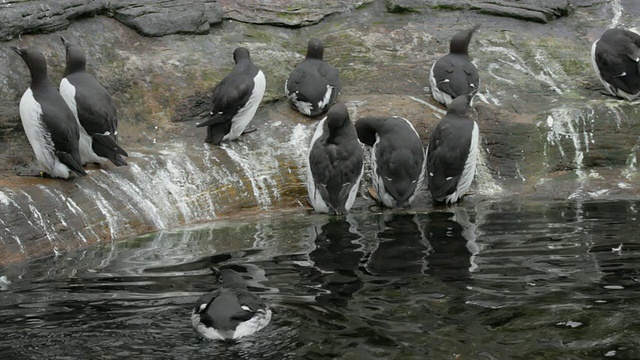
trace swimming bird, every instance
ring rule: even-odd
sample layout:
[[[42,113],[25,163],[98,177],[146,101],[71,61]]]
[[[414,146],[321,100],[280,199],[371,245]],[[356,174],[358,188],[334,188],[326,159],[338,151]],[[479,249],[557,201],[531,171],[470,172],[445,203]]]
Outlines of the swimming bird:
[[[367,117],[357,120],[355,125],[360,142],[372,147],[371,156],[372,180],[379,201],[389,208],[408,207],[417,194],[424,178],[424,172],[426,164],[426,158],[422,143],[416,130],[408,120],[398,117]]]
[[[80,134],[80,154],[83,166],[89,162],[105,164],[109,161],[118,166],[128,165],[123,156],[129,156],[117,143],[118,128],[118,120],[116,108],[109,93],[98,81],[95,77],[86,71],[86,59],[83,49],[78,45],[67,41],[61,36],[62,43],[65,47],[66,59],[66,67],[60,85],[60,93],[78,121]]]
[[[23,48],[11,47],[12,50],[22,57],[29,69],[31,77],[31,82],[30,86],[23,95],[20,102],[20,115],[24,129],[30,144],[34,151],[37,160],[43,171],[40,175],[67,179],[72,171],[80,176],[87,175],[81,165],[81,159],[79,151],[79,131],[77,122],[73,114],[47,75],[47,66],[45,57],[41,52],[33,48]]]
[[[341,89],[341,84],[338,72],[333,66],[323,61],[324,48],[323,43],[320,39],[311,38],[308,42],[306,58],[293,69],[285,83],[285,92],[287,97],[291,102],[292,107],[307,116],[315,116],[324,112],[334,103]]]
[[[427,177],[428,187],[434,202],[454,203],[464,196],[471,184],[475,175],[478,156],[479,136],[479,130],[476,122],[469,118],[470,103],[472,95],[468,94],[455,98],[450,105],[447,113],[431,134],[427,152]]]
[[[429,78],[433,97],[439,102],[447,106],[447,108],[453,99],[459,96],[469,94],[474,95],[478,92],[480,85],[480,80],[478,72],[468,53],[469,44],[474,33],[478,27],[477,25],[469,29],[456,33],[450,42],[450,50],[448,54],[442,57],[435,62],[431,69]]]
[[[611,95],[630,100],[636,100],[640,95],[640,35],[632,31],[620,28],[607,29],[600,38],[593,43],[591,51],[591,59],[592,65],[598,77],[606,89]]]
[[[218,289],[203,295],[197,300],[191,316],[193,328],[205,338],[213,340],[235,340],[254,333],[264,328],[271,320],[272,312],[264,302],[255,294],[249,291],[245,281],[240,274],[230,269],[222,269],[218,270],[211,268],[215,275],[219,275],[222,286]]]
[[[354,126],[349,117],[348,110],[344,103],[338,102],[330,108],[325,118],[319,122],[310,144],[307,168],[307,187],[311,204],[317,212],[341,215],[345,214],[350,210],[354,203],[362,176],[364,166],[363,151]]]
[[[212,110],[209,114],[209,119],[197,125],[197,127],[207,126],[207,135],[206,142],[218,145],[223,141],[237,139],[244,131],[253,118],[265,92],[266,82],[263,72],[252,63],[248,49],[239,47],[234,50],[233,57],[236,65],[230,73],[219,83],[214,87],[212,97]]]

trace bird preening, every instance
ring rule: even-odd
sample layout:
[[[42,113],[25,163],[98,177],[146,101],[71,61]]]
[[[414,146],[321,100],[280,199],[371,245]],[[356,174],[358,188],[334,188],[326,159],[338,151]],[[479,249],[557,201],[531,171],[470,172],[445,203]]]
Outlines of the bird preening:
[[[221,269],[211,268],[212,273],[218,280],[220,284],[219,288],[203,295],[197,300],[193,310],[191,319],[193,328],[205,338],[212,340],[237,340],[245,336],[250,335],[266,327],[271,320],[272,312],[260,297],[247,289],[246,281],[240,274],[233,270],[225,268]]]
[[[344,215],[350,210],[355,201],[364,169],[364,161],[362,148],[354,125],[350,119],[348,109],[344,103],[338,102],[329,109],[326,117],[318,123],[309,147],[307,170],[307,186],[310,203],[317,212]]]

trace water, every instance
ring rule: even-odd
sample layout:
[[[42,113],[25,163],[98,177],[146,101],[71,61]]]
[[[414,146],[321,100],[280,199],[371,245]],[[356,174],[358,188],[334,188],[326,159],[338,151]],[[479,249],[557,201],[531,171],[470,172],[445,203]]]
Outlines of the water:
[[[297,212],[260,215],[222,220],[186,229],[164,231],[0,268],[0,357],[5,358],[109,358],[374,359],[540,359],[637,358],[640,354],[636,315],[640,309],[640,240],[637,235],[639,201],[500,202],[465,202],[455,207],[402,213],[360,211],[343,220]],[[263,331],[236,343],[219,343],[201,340],[190,327],[190,309],[199,295],[215,287],[208,266],[229,266],[243,273],[253,291],[262,296],[274,311],[273,320]]]

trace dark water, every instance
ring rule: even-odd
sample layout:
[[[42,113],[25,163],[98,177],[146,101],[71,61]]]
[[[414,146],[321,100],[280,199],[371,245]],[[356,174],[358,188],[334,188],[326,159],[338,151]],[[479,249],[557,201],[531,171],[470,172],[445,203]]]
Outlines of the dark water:
[[[344,220],[309,214],[288,214],[222,221],[187,230],[167,231],[1,269],[0,290],[0,359],[54,358],[299,359],[640,359],[640,229],[637,218],[640,202],[614,202],[512,203],[472,203],[421,213],[357,213]],[[236,343],[217,343],[199,339],[190,326],[191,307],[196,298],[214,286],[208,266],[229,266],[245,274],[252,290],[260,294],[274,310],[273,320],[262,332]]]

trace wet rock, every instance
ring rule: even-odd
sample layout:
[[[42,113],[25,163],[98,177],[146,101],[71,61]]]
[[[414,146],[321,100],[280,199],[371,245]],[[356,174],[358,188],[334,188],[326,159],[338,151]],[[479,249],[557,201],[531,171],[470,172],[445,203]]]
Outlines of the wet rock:
[[[301,27],[316,24],[326,17],[332,14],[347,12],[365,4],[373,2],[372,0],[329,0],[325,1],[303,0],[279,0],[265,1],[243,0],[220,0],[226,18],[248,23],[273,25],[291,27]]]

